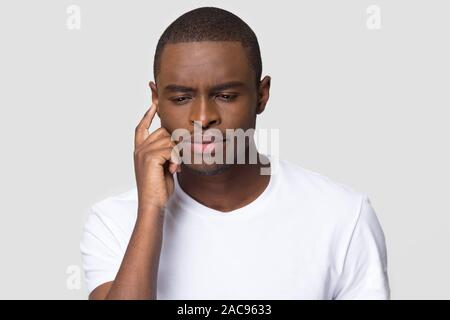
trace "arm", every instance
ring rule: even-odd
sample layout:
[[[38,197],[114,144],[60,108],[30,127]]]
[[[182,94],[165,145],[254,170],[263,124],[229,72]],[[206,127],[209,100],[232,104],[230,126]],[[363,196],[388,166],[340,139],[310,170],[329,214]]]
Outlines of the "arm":
[[[164,219],[164,210],[167,202],[174,189],[173,173],[180,170],[179,164],[173,162],[172,151],[175,145],[166,129],[162,127],[149,134],[148,129],[156,112],[157,108],[154,103],[136,128],[134,159],[138,196],[138,209],[136,222],[118,271],[113,281],[106,282],[98,286],[91,292],[89,299],[156,299],[158,267],[162,243],[162,238]],[[84,249],[89,252],[89,247]]]
[[[120,268],[114,281],[103,284],[95,289],[88,298],[92,300],[103,299],[156,299],[157,279],[160,252],[162,241],[162,229],[164,218],[162,211],[158,207],[152,206],[145,208],[139,208],[137,220]]]

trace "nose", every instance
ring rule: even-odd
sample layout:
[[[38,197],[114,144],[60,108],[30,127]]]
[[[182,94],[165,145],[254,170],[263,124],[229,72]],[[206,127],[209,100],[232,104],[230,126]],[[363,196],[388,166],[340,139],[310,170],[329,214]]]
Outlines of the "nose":
[[[190,116],[190,122],[192,126],[201,125],[202,129],[206,130],[210,127],[216,126],[221,123],[220,115],[214,103],[205,98],[200,98],[195,101],[192,105]]]

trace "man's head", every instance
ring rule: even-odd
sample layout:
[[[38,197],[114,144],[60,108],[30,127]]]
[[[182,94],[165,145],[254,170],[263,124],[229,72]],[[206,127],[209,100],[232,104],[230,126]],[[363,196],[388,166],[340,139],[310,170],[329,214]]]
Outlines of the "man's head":
[[[237,16],[227,11],[212,7],[204,7],[187,12],[174,21],[164,32],[158,43],[154,60],[154,71],[155,83],[150,82],[153,102],[158,105],[158,114],[161,120],[161,125],[171,133],[176,129],[186,129],[193,134],[195,126],[201,125],[200,132],[213,128],[222,132],[225,138],[225,129],[244,129],[255,128],[257,115],[263,111],[269,97],[270,80],[268,76],[261,80],[262,63],[257,38],[249,26]],[[200,174],[216,174],[228,167],[224,164],[209,164],[204,163],[185,165]]]

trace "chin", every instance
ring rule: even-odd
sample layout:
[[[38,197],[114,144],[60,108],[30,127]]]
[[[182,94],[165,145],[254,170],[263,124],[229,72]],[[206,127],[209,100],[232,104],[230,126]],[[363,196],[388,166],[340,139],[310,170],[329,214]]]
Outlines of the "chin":
[[[199,175],[204,175],[208,176],[217,175],[222,173],[232,167],[228,164],[208,164],[204,163],[200,164],[187,164],[183,163],[182,167],[187,169],[192,172]]]

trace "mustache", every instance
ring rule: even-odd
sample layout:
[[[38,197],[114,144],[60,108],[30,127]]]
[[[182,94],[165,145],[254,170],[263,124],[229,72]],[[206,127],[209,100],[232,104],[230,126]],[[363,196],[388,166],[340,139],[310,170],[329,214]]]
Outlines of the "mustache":
[[[171,134],[172,140],[176,142],[206,143],[213,142],[229,140],[226,132],[220,131],[208,132],[208,130],[200,132],[194,131],[196,132],[185,131],[181,134],[175,133],[175,129]],[[231,129],[232,131],[235,129]],[[233,135],[233,133],[230,134]]]

